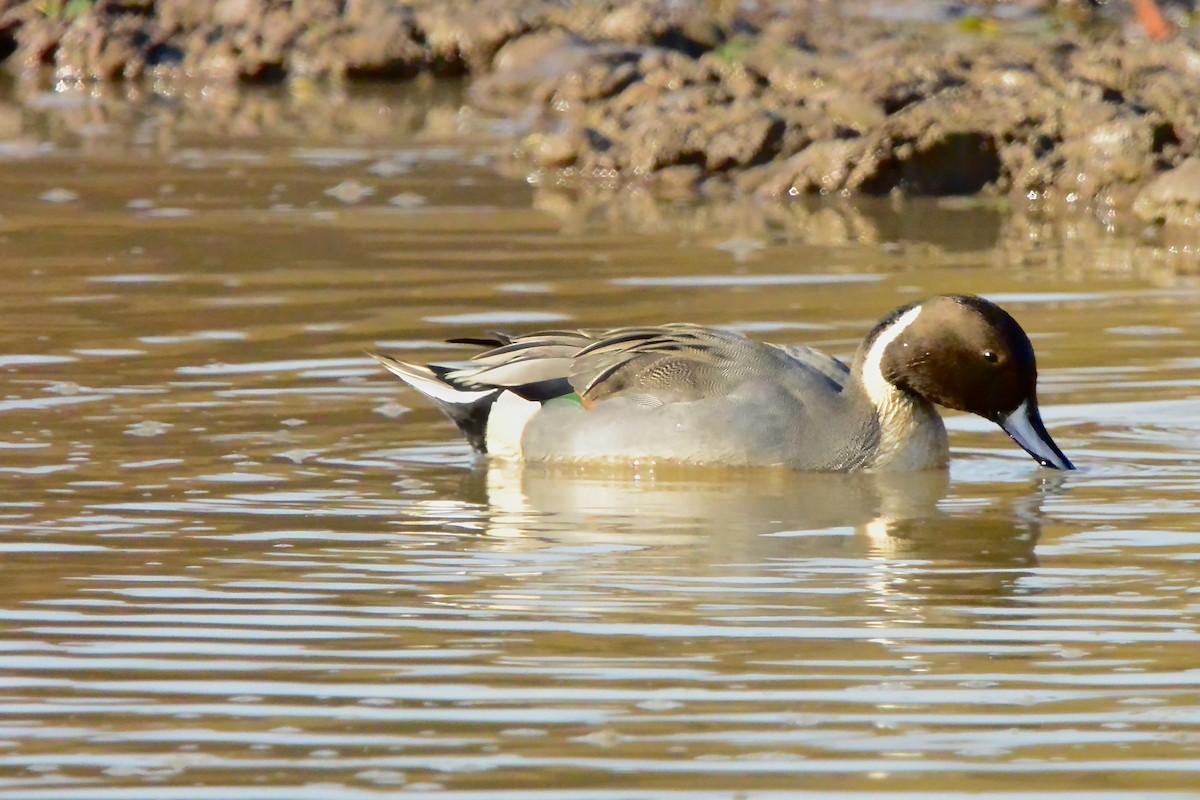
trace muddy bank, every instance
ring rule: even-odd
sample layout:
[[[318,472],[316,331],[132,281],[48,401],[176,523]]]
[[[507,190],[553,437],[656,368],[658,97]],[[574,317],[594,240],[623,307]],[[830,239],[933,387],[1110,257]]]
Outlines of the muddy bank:
[[[660,196],[785,198],[829,194],[991,195],[1048,209],[1134,210],[1142,219],[1200,226],[1200,23],[1189,6],[1162,4],[1175,27],[1169,40],[1154,41],[1121,3],[1111,3],[1107,18],[1044,10],[1038,3],[1006,4],[984,10],[953,2],[682,4],[659,0],[570,4],[509,0],[442,2],[223,0],[207,3],[167,0],[12,2],[0,2],[0,51],[17,74],[50,67],[58,84],[124,79],[159,87],[185,80],[221,85],[302,79],[410,78],[422,74],[467,76],[471,106],[500,118],[518,163],[540,184],[648,188]]]

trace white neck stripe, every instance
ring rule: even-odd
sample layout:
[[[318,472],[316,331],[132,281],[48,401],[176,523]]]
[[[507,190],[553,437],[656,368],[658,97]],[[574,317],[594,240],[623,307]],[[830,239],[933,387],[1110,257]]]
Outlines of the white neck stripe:
[[[887,349],[918,318],[922,309],[919,305],[905,312],[878,334],[864,357],[860,378],[863,388],[874,408],[879,424],[880,439],[871,465],[873,469],[892,470],[910,470],[944,466],[948,455],[945,430],[937,413],[930,404],[902,391],[887,380],[882,372],[882,360]]]
[[[863,362],[861,376],[862,385],[871,401],[877,408],[889,402],[898,390],[882,375],[881,362],[887,347],[899,337],[918,317],[922,310],[922,306],[916,306],[903,314],[881,331],[869,348]]]

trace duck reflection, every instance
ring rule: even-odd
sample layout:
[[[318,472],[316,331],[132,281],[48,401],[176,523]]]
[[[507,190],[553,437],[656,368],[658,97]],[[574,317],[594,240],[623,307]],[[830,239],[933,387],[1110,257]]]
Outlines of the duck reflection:
[[[765,470],[611,468],[494,464],[475,474],[472,492],[485,509],[486,531],[493,541],[507,540],[516,548],[523,539],[618,542],[644,547],[682,545],[679,556],[709,564],[744,565],[746,569],[783,559],[843,558],[864,559],[903,571],[904,565],[919,566],[923,581],[959,582],[965,594],[979,581],[1011,583],[1022,569],[1036,564],[1034,549],[1041,531],[1044,502],[1056,483],[1040,475],[1026,483],[952,485],[946,472],[824,474]]]
[[[936,606],[971,606],[994,605],[1009,595],[1037,564],[1035,548],[1042,533],[1045,501],[1063,487],[1062,476],[1039,476],[1022,483],[964,485],[950,490],[923,514],[882,516],[862,527],[865,552],[872,564],[869,582],[872,594],[871,604],[887,611],[890,621],[928,622],[929,611]]]
[[[947,492],[948,476],[940,471],[900,474],[864,474],[800,473],[786,470],[616,466],[612,467],[492,464],[483,476],[492,535],[549,532],[589,536],[612,534],[628,536],[640,544],[703,537],[763,550],[762,555],[808,548],[788,539],[844,538],[871,524],[884,531],[899,522],[929,517]]]

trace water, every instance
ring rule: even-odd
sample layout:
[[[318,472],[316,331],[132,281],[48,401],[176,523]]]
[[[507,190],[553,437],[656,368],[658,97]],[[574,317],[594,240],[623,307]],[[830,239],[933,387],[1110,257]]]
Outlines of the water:
[[[200,112],[151,125],[160,112],[111,99],[85,103],[87,127],[27,111],[5,156],[0,238],[0,792],[6,798],[687,798],[876,797],[903,790],[929,797],[1185,797],[1200,780],[1200,391],[1200,289],[1187,249],[1074,224],[1041,225],[963,204],[683,208],[632,196],[612,204],[520,183],[481,164],[495,151],[486,136],[454,133],[455,100],[420,107],[375,94],[311,115],[297,99],[251,99],[235,119],[303,116],[308,127],[216,137]],[[731,470],[570,472],[477,466],[448,423],[363,355],[377,348],[417,360],[463,357],[442,339],[485,331],[693,320],[846,355],[881,314],[919,295],[967,289],[1001,299],[1035,336],[1045,419],[1078,473],[1044,472],[986,422],[948,414],[954,457],[949,475],[811,476]],[[378,109],[401,108],[406,125],[319,125]]]

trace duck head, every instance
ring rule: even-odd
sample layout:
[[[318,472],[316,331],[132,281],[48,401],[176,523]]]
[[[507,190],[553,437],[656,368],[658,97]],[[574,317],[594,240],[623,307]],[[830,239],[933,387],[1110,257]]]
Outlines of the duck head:
[[[951,409],[973,413],[998,424],[1017,444],[1043,466],[1063,470],[1075,468],[1050,437],[1039,415],[1036,393],[1037,373],[1034,349],[1022,328],[1008,313],[990,301],[971,295],[948,295],[931,298],[896,310],[878,325],[867,340],[868,358],[877,357],[879,375],[896,389]]]

